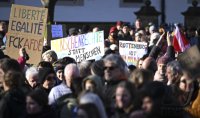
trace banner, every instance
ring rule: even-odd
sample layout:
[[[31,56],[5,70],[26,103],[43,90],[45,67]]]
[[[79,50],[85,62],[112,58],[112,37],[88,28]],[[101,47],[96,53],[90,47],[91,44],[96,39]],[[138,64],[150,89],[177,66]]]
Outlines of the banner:
[[[84,34],[83,34],[75,36],[68,37],[55,40],[52,40],[51,43],[51,49],[55,51],[57,54],[59,59],[68,56],[73,58],[77,61],[75,62],[80,62],[84,60],[91,60],[99,57],[104,55],[104,32],[102,31],[97,32]]]
[[[127,64],[128,65],[136,65],[138,60],[144,55],[147,53],[147,43],[140,42],[126,41],[119,41],[119,52],[120,54]]]
[[[8,32],[6,44],[6,54],[13,58],[17,59],[19,56],[19,48],[24,47],[29,55],[30,58],[27,63],[34,64],[39,64],[37,63],[41,61],[41,56],[43,44],[43,41],[45,30],[47,18],[47,14],[48,12],[46,8],[41,8],[29,6],[17,5],[13,4],[11,10],[9,22]]]

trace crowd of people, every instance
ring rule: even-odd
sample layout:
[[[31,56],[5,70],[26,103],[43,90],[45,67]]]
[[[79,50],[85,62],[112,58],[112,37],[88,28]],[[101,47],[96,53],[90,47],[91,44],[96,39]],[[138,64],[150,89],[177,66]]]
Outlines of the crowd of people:
[[[182,65],[177,58],[181,52],[174,51],[173,40],[174,32],[169,30],[169,26],[166,24],[157,27],[151,22],[147,27],[142,26],[142,21],[137,18],[133,27],[128,24],[118,20],[117,25],[110,28],[109,35],[105,40],[105,55],[99,59],[93,60],[87,60],[77,63],[72,57],[65,57],[59,60],[56,53],[48,45],[44,45],[42,57],[42,61],[36,65],[26,64],[27,59],[35,57],[29,57],[24,48],[19,49],[19,57],[16,61],[3,53],[3,47],[0,51],[0,118],[200,118],[200,92],[199,88],[200,76],[198,72],[194,74],[192,69],[189,69]],[[148,53],[138,60],[137,65],[127,65],[119,53],[119,40],[142,42],[148,43]],[[179,24],[180,32],[185,35],[191,46],[195,45],[199,46],[200,33],[198,28],[194,28],[186,29]],[[70,28],[68,33],[70,37],[81,33],[95,32],[101,30],[97,27],[91,28],[87,27],[80,31],[75,28]],[[0,22],[0,46],[6,45],[3,37],[6,35],[7,29],[6,23]]]

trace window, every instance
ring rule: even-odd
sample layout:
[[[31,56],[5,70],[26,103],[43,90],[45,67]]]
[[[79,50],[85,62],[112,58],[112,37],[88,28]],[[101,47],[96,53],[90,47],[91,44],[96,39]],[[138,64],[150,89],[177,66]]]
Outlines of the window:
[[[58,0],[56,4],[57,5],[63,6],[61,5],[66,6],[83,6],[84,4],[84,0]]]
[[[144,1],[145,0],[120,0],[120,7],[141,7],[139,6],[143,5]]]

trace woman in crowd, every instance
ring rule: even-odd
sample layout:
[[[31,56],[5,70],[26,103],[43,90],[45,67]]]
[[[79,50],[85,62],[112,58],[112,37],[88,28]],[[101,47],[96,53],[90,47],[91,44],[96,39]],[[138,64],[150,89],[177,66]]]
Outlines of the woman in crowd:
[[[3,85],[4,93],[0,100],[0,118],[23,118],[25,115],[25,94],[21,87],[22,87],[22,80],[24,80],[22,73],[14,71],[8,71],[3,77]]]
[[[44,91],[40,90],[35,90],[31,92],[27,95],[26,100],[26,109],[27,113],[26,118],[55,118],[55,114],[54,113],[48,105],[48,97],[46,93]]]
[[[127,118],[130,114],[135,108],[134,102],[135,98],[135,90],[134,86],[131,82],[127,81],[122,81],[124,82],[119,83],[117,87],[116,86],[115,97],[115,112],[113,116],[111,117],[114,118]]]

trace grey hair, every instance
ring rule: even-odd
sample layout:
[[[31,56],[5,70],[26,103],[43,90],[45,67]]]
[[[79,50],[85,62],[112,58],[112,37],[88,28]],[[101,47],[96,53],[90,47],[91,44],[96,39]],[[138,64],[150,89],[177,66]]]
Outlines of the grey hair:
[[[38,71],[36,67],[31,67],[27,69],[25,75],[26,75],[26,79],[28,79],[30,75],[38,75]]]
[[[82,61],[82,62],[78,64],[78,67],[80,72],[80,76],[84,78],[85,77],[91,74],[90,68],[91,64],[91,62],[87,60],[86,61]]]
[[[80,76],[80,72],[77,65],[72,63],[67,65],[66,66],[64,70],[64,74],[65,76],[78,77]],[[70,73],[72,75],[67,75]]]
[[[106,61],[110,61],[114,64],[120,68],[120,70],[122,70],[126,75],[128,72],[128,67],[126,63],[120,55],[116,54],[111,54],[107,55],[103,60],[105,64]]]
[[[168,63],[167,66],[168,67],[170,68],[173,73],[174,74],[179,73],[177,74],[182,74],[182,70],[183,71],[181,66],[179,62],[177,61],[172,61]]]

